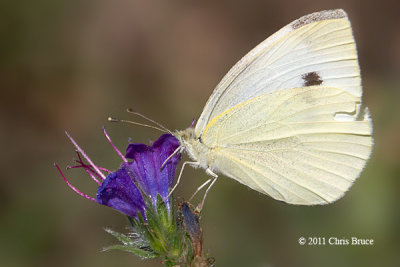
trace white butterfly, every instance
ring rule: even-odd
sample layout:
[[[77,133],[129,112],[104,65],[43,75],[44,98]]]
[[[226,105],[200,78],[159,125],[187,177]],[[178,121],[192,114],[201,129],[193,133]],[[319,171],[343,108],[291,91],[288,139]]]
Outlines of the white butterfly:
[[[277,32],[253,49],[235,65],[215,88],[194,128],[190,128],[174,133],[180,142],[180,151],[185,150],[194,161],[184,163],[178,181],[186,164],[200,167],[215,178],[205,194],[218,177],[216,172],[232,178],[255,190],[287,203],[306,205],[330,203],[342,197],[362,171],[371,152],[372,142],[371,134],[372,127],[367,108],[361,108],[362,88],[355,44],[350,23],[345,12],[339,9],[312,13],[294,21]]]

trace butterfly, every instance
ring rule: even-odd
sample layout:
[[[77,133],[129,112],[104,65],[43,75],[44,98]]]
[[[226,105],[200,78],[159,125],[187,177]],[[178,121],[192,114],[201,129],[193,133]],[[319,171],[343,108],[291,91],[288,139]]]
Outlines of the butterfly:
[[[206,182],[212,181],[205,195],[217,179],[219,173],[229,177],[257,191],[289,204],[310,205],[331,203],[342,197],[362,171],[370,155],[372,146],[372,125],[368,110],[361,102],[362,91],[360,73],[355,43],[350,22],[345,11],[339,9],[317,12],[304,16],[287,25],[258,45],[233,66],[217,86],[208,100],[200,117],[194,126],[174,134],[180,143],[179,152],[185,151],[193,161],[184,163],[176,185],[178,184],[185,164],[203,168],[212,178]]]

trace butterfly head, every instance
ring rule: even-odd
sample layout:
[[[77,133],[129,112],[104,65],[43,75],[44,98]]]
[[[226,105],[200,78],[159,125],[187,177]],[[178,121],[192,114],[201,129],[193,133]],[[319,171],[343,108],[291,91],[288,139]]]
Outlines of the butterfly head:
[[[178,131],[175,132],[175,136],[179,141],[181,146],[185,148],[186,151],[190,151],[197,138],[196,137],[194,129],[191,127],[184,130]]]
[[[197,162],[199,162],[201,167],[205,168],[209,165],[208,162],[208,157],[210,149],[202,142],[201,137],[196,135],[194,128],[190,127],[181,131],[177,131],[174,133],[175,137],[179,140],[180,144],[188,154],[190,158]]]

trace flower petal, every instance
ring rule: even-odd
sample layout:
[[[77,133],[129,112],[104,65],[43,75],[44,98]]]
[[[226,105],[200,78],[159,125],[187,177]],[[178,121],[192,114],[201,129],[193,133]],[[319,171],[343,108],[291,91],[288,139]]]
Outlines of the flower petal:
[[[101,204],[108,206],[125,214],[136,218],[139,211],[144,215],[145,205],[143,198],[139,190],[125,169],[121,168],[107,176],[102,185],[98,189],[96,197],[96,201]]]
[[[172,134],[163,134],[151,147],[143,144],[130,144],[127,149],[126,154],[126,158],[134,160],[131,162],[127,163],[127,170],[129,174],[143,191],[143,192],[151,197],[154,205],[156,204],[157,193],[159,194],[164,198],[168,196],[169,190],[173,183],[177,165],[180,159],[180,154],[177,154],[168,160],[162,170],[160,169],[165,160],[179,147],[179,142]]]

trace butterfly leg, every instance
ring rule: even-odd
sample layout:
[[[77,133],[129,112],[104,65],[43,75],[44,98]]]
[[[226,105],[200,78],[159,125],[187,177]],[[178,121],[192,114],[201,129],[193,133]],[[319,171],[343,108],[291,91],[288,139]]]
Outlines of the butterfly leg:
[[[213,178],[211,178],[209,179],[199,187],[197,189],[189,199],[188,202],[192,202],[191,201],[198,192],[205,186],[210,182],[211,182]]]
[[[212,179],[213,179],[211,183],[208,187],[204,195],[202,202],[198,205],[197,209],[199,212],[201,211],[205,201],[207,195],[209,191],[216,181],[217,181],[218,175],[211,171],[211,169],[206,169],[206,173],[212,176],[211,180]],[[209,181],[205,182],[208,183],[208,182]]]
[[[177,181],[173,188],[171,190],[167,197],[164,199],[168,199],[171,196],[173,192],[176,188],[180,182],[181,177],[184,169],[187,164],[188,164],[194,167],[199,167],[199,162],[193,162],[187,161],[185,162],[184,162],[181,168],[180,173],[178,177]]]

